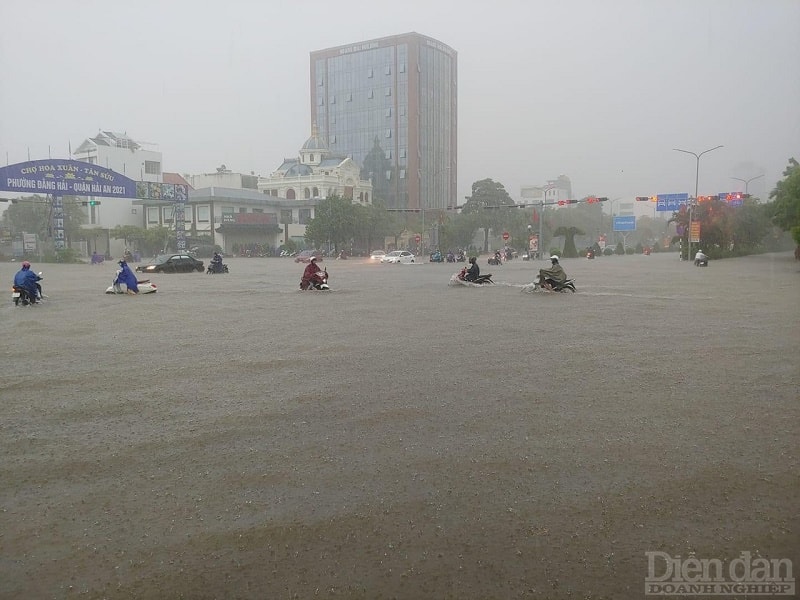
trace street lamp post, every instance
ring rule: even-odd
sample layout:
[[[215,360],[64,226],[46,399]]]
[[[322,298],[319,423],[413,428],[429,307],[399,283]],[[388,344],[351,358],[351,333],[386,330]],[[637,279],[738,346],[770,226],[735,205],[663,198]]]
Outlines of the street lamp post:
[[[696,159],[696,172],[695,193],[693,201],[696,202],[698,197],[699,177],[699,165],[701,156],[712,151],[723,147],[723,145],[719,145],[704,151],[698,154],[687,150],[674,148],[673,150],[693,155]],[[692,235],[691,231],[692,227],[692,202],[689,202],[687,209],[688,209],[688,226],[689,230],[687,236],[688,243],[687,246],[687,261],[691,259],[691,253]]]
[[[735,177],[731,177],[731,178],[745,183],[745,195],[747,196],[749,192],[748,193],[749,187],[749,183],[754,180],[759,178],[764,177],[764,173],[759,175],[751,178],[747,180]]]

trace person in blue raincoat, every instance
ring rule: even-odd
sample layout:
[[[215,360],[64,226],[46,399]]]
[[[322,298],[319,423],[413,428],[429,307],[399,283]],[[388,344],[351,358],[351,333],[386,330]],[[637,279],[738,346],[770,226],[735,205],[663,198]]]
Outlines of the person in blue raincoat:
[[[42,278],[31,270],[31,263],[27,261],[22,261],[21,268],[15,275],[13,285],[24,289],[28,292],[34,303],[39,301],[41,297],[41,291],[38,282]]]
[[[117,277],[114,281],[114,285],[118,287],[123,283],[126,285],[128,294],[139,294],[137,277],[124,260],[120,260],[119,263],[120,269],[117,273]]]

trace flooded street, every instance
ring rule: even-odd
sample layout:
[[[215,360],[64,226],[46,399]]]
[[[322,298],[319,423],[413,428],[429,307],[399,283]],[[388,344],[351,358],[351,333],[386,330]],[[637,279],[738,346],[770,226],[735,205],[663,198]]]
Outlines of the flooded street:
[[[478,263],[499,285],[474,288],[447,286],[458,264],[379,265],[360,259],[326,261],[332,293],[297,291],[302,266],[289,259],[225,259],[232,273],[153,275],[159,293],[137,297],[104,295],[116,266],[34,264],[49,298],[42,306],[16,308],[9,302],[15,263],[0,263],[2,355],[0,598],[641,598],[649,552],[730,560],[746,550],[771,558],[789,558],[800,571],[799,329],[800,263],[785,253],[716,261],[701,269],[679,261],[676,254],[563,260],[564,269],[576,280],[577,294],[522,293],[544,262]]]

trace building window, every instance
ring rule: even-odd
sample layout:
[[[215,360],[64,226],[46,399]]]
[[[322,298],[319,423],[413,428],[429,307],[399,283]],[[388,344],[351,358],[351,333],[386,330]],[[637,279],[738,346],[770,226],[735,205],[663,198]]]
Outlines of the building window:
[[[163,222],[166,223],[173,223],[173,206],[167,206],[162,208]]]
[[[406,67],[405,63],[401,63],[399,66],[399,72],[401,73],[405,73],[406,71]]]
[[[365,194],[365,202],[369,203],[369,194],[367,191]]]
[[[263,214],[264,212],[263,208],[253,208],[252,211],[254,213]]]
[[[330,104],[336,104],[336,99],[335,95],[330,97]]]
[[[391,93],[391,89],[392,88],[388,87],[386,88],[385,89],[385,96],[389,97],[389,96],[393,95]]]
[[[323,106],[324,104],[324,99],[323,97],[319,97],[318,100],[318,104],[319,106]]]
[[[392,133],[391,129],[386,129],[385,133],[385,137],[387,138],[391,138],[392,137]]]
[[[318,76],[317,83],[318,87],[322,87],[324,84],[324,79],[321,75],[319,78]]]
[[[336,135],[332,135],[331,138],[331,144],[335,144],[336,142]]]
[[[210,221],[210,206],[206,206],[200,205],[202,206],[197,206],[197,218],[198,222],[206,223]]]
[[[131,214],[137,214],[137,210],[136,208],[132,208],[131,210]]]
[[[368,75],[367,73],[368,78],[373,78],[374,74],[373,68],[369,68],[368,71]]]
[[[399,151],[399,157],[402,158],[406,158],[406,149],[404,148],[400,148]]]
[[[314,160],[314,154],[310,154],[309,157],[309,162],[313,162]]]
[[[296,199],[296,196],[295,191],[293,188],[289,188],[286,192],[286,199],[290,199],[291,200]]]
[[[159,224],[159,216],[160,212],[158,207],[147,207],[147,220],[148,224]]]
[[[391,66],[386,65],[388,66],[385,67],[385,74],[387,75],[391,75]]]
[[[386,107],[385,116],[388,118],[392,116],[392,111],[391,107],[387,108]]]
[[[318,198],[319,196],[319,189],[316,187],[314,187],[312,191],[312,194],[314,198]]]
[[[238,209],[240,214],[248,212],[246,207],[239,207],[239,209]]]
[[[399,174],[399,178],[401,179],[405,179],[406,175],[406,170],[404,169],[400,169]]]
[[[310,199],[311,197],[311,192],[309,188],[304,188],[304,198],[306,199]]]
[[[390,149],[388,150],[386,150],[385,155],[386,159],[392,159],[392,150]]]
[[[352,100],[352,93],[347,93],[346,96],[346,100],[347,102],[351,102]]]
[[[311,209],[299,209],[298,214],[299,212],[299,224],[304,225],[308,224],[311,219]]]
[[[406,116],[406,107],[405,105],[401,105],[400,107],[399,105],[399,115],[402,116]]]
[[[157,175],[161,174],[161,166],[160,162],[156,161],[148,161],[146,160],[144,164],[146,174]]]
[[[387,170],[386,173],[386,178],[387,180],[391,180],[393,178],[391,177],[392,173],[391,170]]]
[[[289,224],[293,223],[292,216],[292,209],[282,209],[280,212],[281,217],[280,218],[280,222],[284,224]]]
[[[368,97],[370,99],[374,98],[374,93],[372,89],[371,88],[368,92],[367,98]]]

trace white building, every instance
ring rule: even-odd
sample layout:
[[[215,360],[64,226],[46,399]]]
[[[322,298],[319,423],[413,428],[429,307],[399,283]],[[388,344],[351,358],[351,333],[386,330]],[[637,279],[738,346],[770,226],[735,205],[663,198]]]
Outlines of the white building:
[[[336,195],[349,199],[355,203],[372,204],[372,181],[360,179],[360,167],[350,158],[335,155],[330,151],[314,125],[310,136],[301,149],[299,158],[288,158],[268,177],[259,179],[258,189],[265,194],[289,200],[313,200]]]
[[[72,160],[88,162],[114,171],[136,181],[162,182],[162,155],[159,151],[143,149],[146,142],[137,142],[124,133],[100,131],[96,136],[85,140],[72,153]],[[110,239],[107,231],[119,225],[143,226],[144,218],[141,212],[141,207],[134,204],[134,199],[89,197],[88,200],[96,200],[100,204],[87,206],[87,223],[84,227],[92,229],[101,228],[106,229],[105,244],[107,252],[113,256],[121,256],[124,250],[124,241]]]
[[[521,204],[556,203],[559,201],[573,199],[570,179],[564,175],[560,175],[556,180],[548,180],[545,185],[536,186],[532,185],[522,186],[520,192]]]

